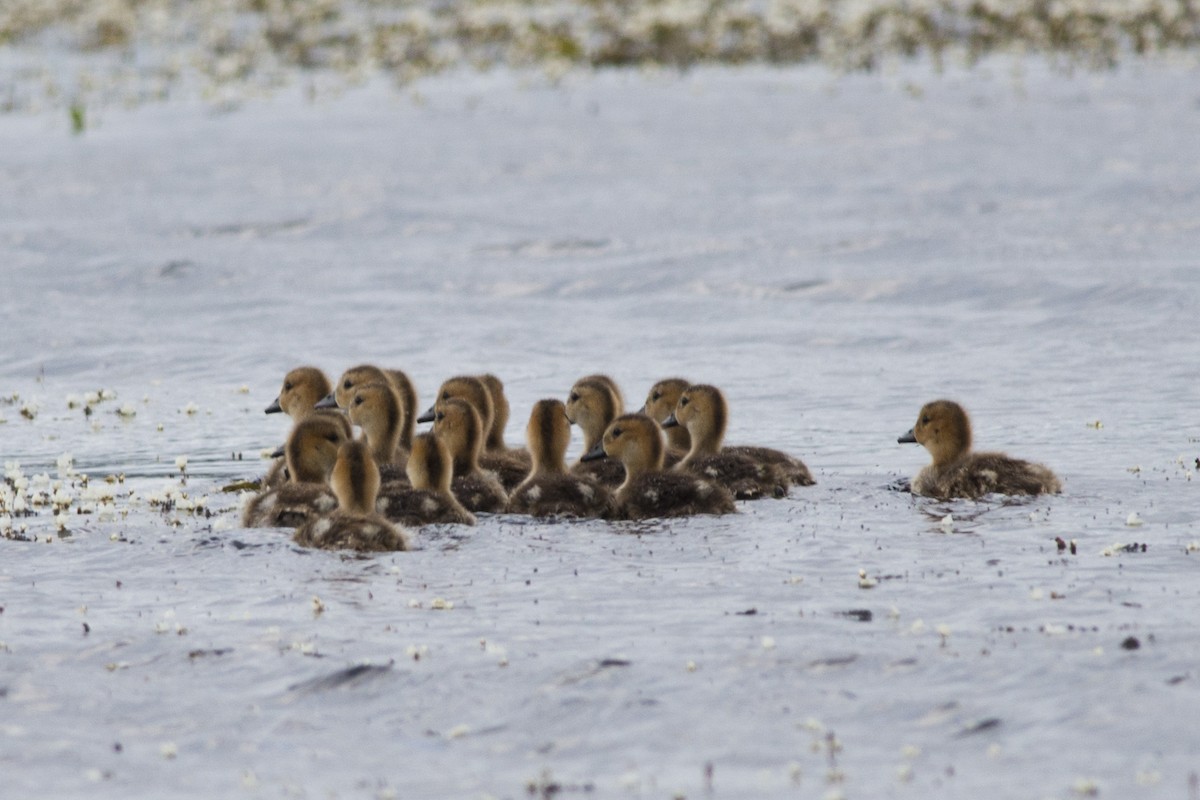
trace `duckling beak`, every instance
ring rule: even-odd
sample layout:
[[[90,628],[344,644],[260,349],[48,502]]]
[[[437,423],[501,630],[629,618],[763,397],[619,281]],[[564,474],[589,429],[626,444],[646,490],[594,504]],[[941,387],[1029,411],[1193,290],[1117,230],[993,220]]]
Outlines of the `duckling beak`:
[[[420,423],[434,422],[436,414],[434,406],[429,406],[431,407],[418,417],[416,421]]]
[[[678,427],[679,423],[674,413],[671,413],[661,424],[662,428]]]
[[[581,457],[581,461],[592,461],[601,459],[607,457],[607,454],[604,449],[603,442],[599,442]]]
[[[272,458],[277,458],[285,456],[285,446],[280,446],[270,454]]]
[[[314,405],[314,408],[319,409],[334,409],[338,408],[335,393],[330,393]]]
[[[917,438],[916,440],[914,429],[910,429],[909,431],[898,438],[897,443],[917,443]]]
[[[265,408],[265,413],[268,414],[277,413],[281,413],[282,411],[278,396],[269,406]]]

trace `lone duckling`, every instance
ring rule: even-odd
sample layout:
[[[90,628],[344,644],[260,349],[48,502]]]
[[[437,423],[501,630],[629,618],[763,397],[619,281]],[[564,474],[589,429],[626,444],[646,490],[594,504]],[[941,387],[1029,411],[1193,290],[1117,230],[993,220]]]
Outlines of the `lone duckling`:
[[[333,391],[325,396],[319,407],[348,409],[355,389],[361,386],[374,383],[386,383],[395,390],[403,412],[399,438],[400,445],[406,453],[410,447],[415,431],[418,403],[415,387],[408,375],[400,370],[391,369],[385,370],[373,365],[363,364],[351,368],[343,373]]]
[[[910,485],[913,493],[941,499],[960,498],[976,499],[990,493],[1013,495],[1033,495],[1062,492],[1061,482],[1051,470],[1043,465],[1013,458],[998,452],[971,452],[972,430],[968,415],[958,403],[948,400],[937,400],[923,405],[914,427],[898,439],[898,443],[919,443],[929,451],[934,461],[919,472]]]
[[[333,491],[337,498],[337,508],[329,514],[309,520],[295,532],[294,541],[299,545],[327,549],[348,549],[362,552],[401,551],[410,549],[408,538],[405,532],[394,525],[375,511],[376,496],[380,485],[380,475],[374,459],[366,443],[360,440],[349,440],[340,445],[330,481]]]
[[[600,443],[583,456],[588,461],[610,457],[623,461],[627,477],[614,494],[616,508],[613,518],[633,520],[706,514],[726,514],[735,512],[733,497],[724,487],[685,472],[663,470],[664,439],[659,425],[643,414],[627,414],[619,417],[610,424]]]
[[[570,423],[579,426],[584,436],[583,449],[580,460],[570,468],[574,474],[591,478],[610,489],[622,484],[626,477],[624,466],[616,459],[603,460],[587,459],[586,455],[600,444],[606,431],[613,421],[623,413],[623,403],[619,392],[610,378],[601,375],[582,378],[571,387],[565,406],[565,414]]]
[[[494,473],[480,469],[480,454],[484,438],[482,421],[479,414],[471,404],[462,399],[452,398],[445,401],[439,401],[434,416],[434,432],[445,442],[453,461],[453,477],[451,488],[453,493],[464,507],[473,512],[499,513],[504,511],[508,500],[507,493]]]
[[[439,406],[452,399],[460,399],[471,405],[480,416],[484,440],[478,460],[481,469],[495,473],[506,493],[517,486],[528,474],[530,463],[527,451],[509,450],[503,443],[503,425],[507,422],[508,406],[499,379],[493,375],[477,376],[460,375],[447,380],[441,385],[434,403],[417,421],[424,422],[434,421]],[[488,449],[486,443],[491,440],[500,444],[498,449]],[[496,395],[500,398],[502,409],[498,418],[497,414]],[[497,430],[498,419],[501,427]]]
[[[613,511],[613,501],[608,490],[592,479],[571,474],[566,470],[565,457],[570,438],[570,423],[566,416],[564,403],[556,399],[544,399],[534,404],[526,431],[528,450],[532,457],[533,465],[530,475],[516,489],[510,497],[507,509],[508,513],[525,514],[537,517],[556,517],[563,516],[585,518],[606,516]]]
[[[376,504],[376,510],[391,520],[406,526],[418,526],[428,524],[452,524],[475,525],[476,517],[465,509],[452,492],[453,462],[448,448],[437,434],[428,432],[417,435],[414,439],[407,466],[407,474],[410,485],[394,482],[382,484]]]
[[[337,499],[327,486],[327,479],[335,464],[339,446],[350,438],[345,422],[329,415],[312,415],[294,425],[283,451],[290,479],[278,487],[259,494],[246,506],[242,521],[244,527],[296,527],[315,517],[332,511],[337,506]]]
[[[385,380],[356,386],[348,393],[346,412],[350,422],[362,428],[362,435],[386,481],[407,481],[405,467],[409,453],[400,443],[403,426],[403,412],[399,396],[391,384]],[[329,396],[316,405],[320,408],[328,407],[334,402]]]
[[[692,447],[674,469],[694,473],[711,479],[729,489],[737,499],[746,500],[786,496],[789,482],[774,465],[757,460],[742,452],[733,452],[721,447],[728,418],[728,409],[723,394],[714,386],[701,384],[688,387],[681,395],[675,410],[662,425],[666,428],[681,426],[688,430]]]

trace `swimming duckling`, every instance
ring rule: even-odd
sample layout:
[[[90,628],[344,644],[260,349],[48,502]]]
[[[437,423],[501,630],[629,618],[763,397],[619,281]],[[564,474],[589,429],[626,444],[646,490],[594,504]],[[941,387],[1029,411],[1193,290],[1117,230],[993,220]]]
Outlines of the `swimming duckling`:
[[[426,422],[433,421],[439,405],[451,399],[460,399],[470,404],[479,414],[483,427],[485,442],[495,428],[497,420],[496,405],[489,383],[501,384],[495,376],[457,376],[444,382],[440,388],[434,405],[422,415],[419,421]],[[479,465],[483,470],[495,473],[506,493],[523,481],[531,467],[527,452],[505,449],[499,450],[482,449],[479,456]],[[507,417],[507,402],[503,397],[502,384],[498,393],[505,408],[502,413]],[[502,443],[502,428],[499,432],[499,439]]]
[[[605,376],[589,376],[579,380],[571,387],[565,407],[565,413],[570,423],[579,426],[584,436],[583,451],[579,460],[570,468],[574,474],[592,478],[607,487],[616,488],[626,479],[625,468],[618,459],[598,460],[589,460],[584,457],[601,442],[605,432],[614,419],[621,415],[623,405],[618,391],[614,389],[615,383]]]
[[[509,513],[527,514],[537,517],[565,516],[580,517],[597,517],[609,515],[613,509],[612,499],[608,490],[592,479],[569,474],[565,464],[565,455],[570,439],[570,423],[566,416],[564,403],[555,399],[544,399],[534,405],[526,431],[528,449],[534,459],[531,473],[516,489],[510,497],[507,509]]]
[[[278,396],[265,410],[266,414],[285,413],[296,423],[313,413],[329,413],[315,410],[313,405],[331,391],[328,379],[322,371],[315,367],[304,366],[290,370],[285,376]],[[287,482],[286,458],[278,457],[269,468],[260,485],[265,489],[275,488]]]
[[[376,496],[380,485],[380,474],[366,442],[359,440],[349,440],[340,445],[330,480],[333,491],[337,498],[337,508],[328,515],[311,519],[296,531],[294,539],[298,545],[328,549],[350,549],[362,552],[385,551],[400,551],[410,549],[407,534],[375,511]]]
[[[372,383],[386,383],[396,391],[403,413],[400,431],[400,445],[407,452],[415,432],[415,424],[417,420],[417,395],[412,381],[403,371],[391,369],[385,370],[369,364],[362,364],[345,371],[340,378],[333,392],[326,395],[318,407],[347,409],[356,387]]]
[[[414,438],[407,465],[407,475],[411,486],[395,482],[382,484],[376,504],[376,510],[390,519],[403,525],[416,526],[427,524],[453,524],[474,525],[477,519],[462,506],[451,490],[453,462],[447,445],[434,433],[421,433]]]
[[[628,477],[614,494],[616,506],[615,519],[641,519],[683,516],[698,514],[724,514],[735,512],[733,497],[724,487],[685,472],[663,470],[664,437],[657,423],[643,414],[627,414],[619,417],[610,424],[600,443],[583,456],[588,460],[602,459],[606,456],[619,459],[623,462]]]
[[[261,493],[250,502],[243,513],[243,526],[248,527],[295,527],[316,516],[330,512],[337,506],[337,499],[325,483],[334,466],[339,446],[350,438],[345,422],[328,415],[313,415],[295,424],[284,449],[289,480],[277,488]]]
[[[467,401],[457,398],[438,402],[434,417],[434,432],[445,442],[453,460],[453,470],[452,491],[465,508],[473,512],[498,513],[503,511],[507,503],[507,494],[495,474],[481,469],[480,461],[483,439],[483,425],[477,410]]]
[[[727,404],[722,393],[715,387],[708,385],[694,385],[687,388],[681,396],[674,412],[663,424],[666,429],[677,425],[687,428],[693,446],[675,469],[686,470],[712,479],[729,489],[737,499],[759,499],[765,497],[781,497],[786,496],[789,482],[775,466],[751,458],[743,452],[735,452],[721,447],[728,416]]]
[[[1013,495],[1033,495],[1062,492],[1061,482],[1050,469],[1040,464],[1011,458],[1002,453],[992,452],[977,453],[971,451],[972,431],[968,415],[960,405],[950,400],[938,400],[923,405],[915,426],[897,440],[901,443],[920,443],[929,451],[934,462],[922,469],[912,481],[912,493],[943,499],[961,497],[975,499],[990,493]]]
[[[692,385],[690,381],[680,378],[668,378],[656,382],[649,391],[641,411],[662,425],[674,411],[685,389]],[[691,438],[685,426],[678,425],[665,428],[669,449],[679,450],[686,454],[691,448]]]
[[[398,394],[389,382],[383,381],[356,385],[347,395],[347,409],[350,422],[359,426],[379,469],[387,481],[407,481],[405,469],[409,453],[399,444],[403,427],[403,412]],[[328,397],[317,406],[325,406],[331,402]]]

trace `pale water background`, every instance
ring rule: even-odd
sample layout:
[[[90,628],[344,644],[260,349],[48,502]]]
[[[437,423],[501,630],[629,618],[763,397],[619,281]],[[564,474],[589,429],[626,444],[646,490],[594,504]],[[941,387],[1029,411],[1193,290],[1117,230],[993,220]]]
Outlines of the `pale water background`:
[[[379,85],[311,106],[287,92],[226,115],[187,101],[97,113],[77,138],[58,116],[5,117],[0,124],[0,396],[0,451],[27,473],[51,472],[64,452],[94,481],[116,472],[143,495],[175,483],[175,457],[188,456],[188,493],[206,494],[214,517],[162,512],[118,499],[126,519],[73,516],[61,539],[48,512],[22,520],[32,541],[0,542],[0,772],[4,797],[723,797],[1200,797],[1200,571],[1196,396],[1200,255],[1200,85],[1195,68],[1137,61],[1104,73],[1063,74],[1034,61],[995,60],[938,76],[921,64],[874,75],[837,76],[820,67],[572,74],[557,85],[509,73],[444,75],[399,94]],[[776,445],[806,459],[819,481],[785,500],[743,505],[738,516],[635,526],[484,518],[476,529],[423,531],[418,552],[361,558],[297,549],[280,530],[239,530],[225,482],[262,473],[259,451],[283,441],[288,420],[262,415],[289,367],[312,362],[333,375],[362,360],[408,370],[426,402],[444,376],[490,369],[505,379],[513,409],[507,440],[519,443],[530,404],[597,370],[615,375],[635,408],[654,379],[676,374],[721,385],[732,402],[730,441]],[[1065,479],[1063,496],[1011,503],[920,501],[886,488],[927,461],[922,449],[895,444],[926,399],[955,396],[974,413],[977,445],[1047,462]],[[66,397],[102,388],[118,393],[87,419]],[[1077,555],[1056,552],[1055,537],[1077,541]]]

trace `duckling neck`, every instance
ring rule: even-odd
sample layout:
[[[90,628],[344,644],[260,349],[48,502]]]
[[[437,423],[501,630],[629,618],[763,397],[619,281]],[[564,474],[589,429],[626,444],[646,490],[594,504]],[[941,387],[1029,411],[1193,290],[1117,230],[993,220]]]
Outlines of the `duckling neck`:
[[[363,432],[377,464],[387,464],[393,462],[401,436],[401,426],[399,420],[380,419],[371,421],[363,427]]]
[[[690,452],[692,443],[691,437],[686,428],[682,426],[673,426],[665,430],[667,436],[668,446],[673,449]]]
[[[711,429],[706,431],[697,426],[689,426],[688,431],[691,446],[684,460],[689,463],[698,457],[716,454],[720,452],[723,437],[719,431]]]

